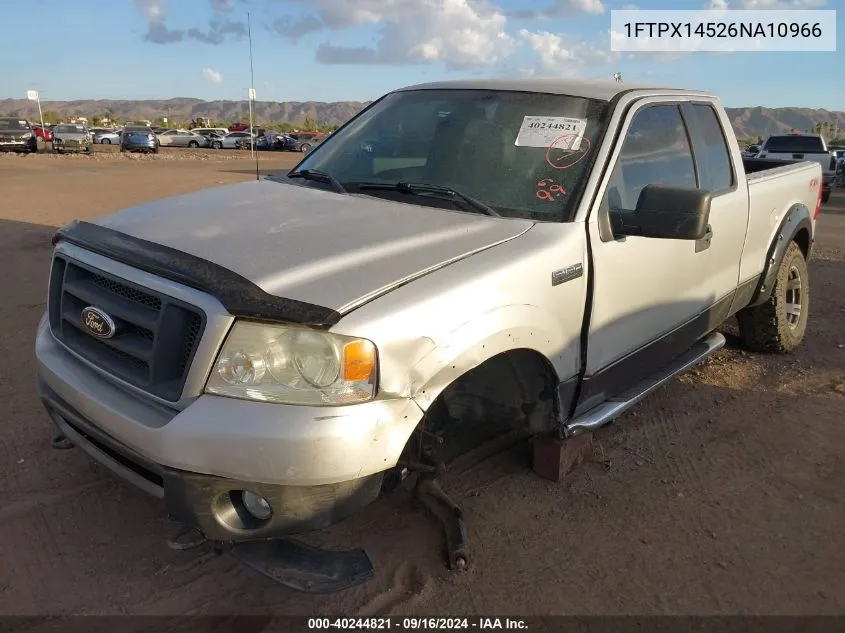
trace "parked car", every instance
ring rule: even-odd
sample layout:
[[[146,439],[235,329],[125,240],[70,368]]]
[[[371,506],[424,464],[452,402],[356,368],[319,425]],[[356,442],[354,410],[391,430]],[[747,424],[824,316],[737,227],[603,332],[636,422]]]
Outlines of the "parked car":
[[[764,143],[757,157],[763,159],[789,161],[795,161],[812,160],[821,166],[823,174],[822,178],[824,187],[823,202],[828,203],[836,166],[824,139],[821,135],[797,134],[771,135]]]
[[[120,144],[120,134],[118,131],[110,130],[102,130],[100,131],[96,131],[93,136],[93,142],[96,144]]]
[[[53,136],[52,130],[45,125],[44,127],[37,125],[33,126],[33,130],[36,136],[42,139],[46,143],[51,143]]]
[[[241,149],[244,147],[249,148],[250,144],[250,134],[247,132],[232,132],[222,136],[210,137],[210,146],[214,149]]]
[[[133,151],[138,151],[158,153],[160,145],[159,139],[149,126],[127,126],[121,131],[120,142],[120,152]]]
[[[234,124],[230,125],[227,132],[240,132],[244,131],[249,130],[250,127],[248,123],[239,122]]]
[[[288,134],[282,134],[277,137],[275,142],[274,149],[281,151],[297,151],[297,141]]]
[[[304,153],[309,152],[312,148],[324,141],[325,135],[317,132],[301,132],[299,133],[291,133],[290,136],[295,142],[295,149],[292,151],[298,151]]]
[[[756,145],[749,145],[742,153],[743,157],[751,158],[756,157],[760,150],[760,146]]]
[[[91,137],[89,128],[83,124],[59,124],[54,127],[53,132],[52,148],[55,153],[80,152],[93,153],[93,144]]]
[[[183,129],[169,129],[157,135],[161,145],[171,147],[187,147],[191,148],[208,147],[208,141],[205,136],[195,132]]]
[[[16,117],[0,117],[0,151],[7,151],[26,152],[33,153],[37,152],[37,137],[31,126],[27,120]]]
[[[285,579],[283,568],[296,572],[300,589],[324,591],[327,583],[289,560],[277,566],[267,540],[325,527],[362,509],[411,475],[421,499],[443,506],[451,567],[465,568],[468,556],[460,510],[437,485],[441,473],[467,450],[507,431],[535,437],[535,445],[556,448],[615,419],[659,387],[724,346],[720,323],[736,314],[742,344],[755,351],[788,353],[802,345],[808,324],[809,268],[821,195],[821,166],[810,160],[774,169],[742,156],[720,99],[707,92],[592,81],[484,79],[412,86],[384,95],[284,175],[149,202],[110,216],[70,223],[56,233],[47,306],[37,330],[38,389],[48,414],[65,438],[165,504],[167,514],[212,542],[221,542],[270,576]],[[333,589],[369,578],[369,573],[347,574],[349,561],[324,551],[336,579]]]
[[[205,136],[208,141],[212,135],[221,136],[219,137],[225,136],[229,132],[224,128],[195,128],[190,131]]]

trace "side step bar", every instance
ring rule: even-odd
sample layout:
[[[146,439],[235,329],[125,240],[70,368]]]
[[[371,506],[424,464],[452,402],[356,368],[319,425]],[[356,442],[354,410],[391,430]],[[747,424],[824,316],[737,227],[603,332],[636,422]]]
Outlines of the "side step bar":
[[[688,351],[674,360],[670,365],[656,374],[642,381],[626,392],[604,402],[563,425],[564,436],[569,437],[598,428],[608,423],[632,407],[661,386],[701,362],[724,346],[727,340],[721,333],[712,333],[698,343]]]

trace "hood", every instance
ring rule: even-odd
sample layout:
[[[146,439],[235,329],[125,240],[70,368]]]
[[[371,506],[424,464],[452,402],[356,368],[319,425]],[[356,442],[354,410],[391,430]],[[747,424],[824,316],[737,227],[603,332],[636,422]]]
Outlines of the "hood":
[[[530,220],[498,218],[438,209],[355,195],[347,195],[268,180],[261,180],[210,189],[144,204],[95,221],[100,225],[206,259],[243,276],[270,294],[322,306],[344,313],[358,305],[435,268],[520,235],[534,224]]]

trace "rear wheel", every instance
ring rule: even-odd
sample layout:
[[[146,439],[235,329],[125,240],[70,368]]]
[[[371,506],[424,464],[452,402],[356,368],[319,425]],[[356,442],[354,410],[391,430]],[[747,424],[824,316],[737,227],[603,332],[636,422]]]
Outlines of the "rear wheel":
[[[306,143],[305,143],[301,145],[300,150],[303,153],[307,153],[311,148],[310,144]]]
[[[198,142],[194,141],[190,141],[188,145],[189,148],[198,148],[199,146]]]
[[[217,150],[222,149],[222,143],[218,141],[216,141],[212,143],[212,148]]]
[[[796,243],[791,242],[778,269],[771,295],[767,301],[760,305],[744,309],[737,314],[741,338],[746,347],[754,351],[784,353],[791,352],[801,344],[805,336],[808,316],[809,296],[809,281],[807,264],[803,253]]]
[[[110,139],[106,138],[102,138],[104,139],[101,139],[101,144],[111,144],[111,143]]]

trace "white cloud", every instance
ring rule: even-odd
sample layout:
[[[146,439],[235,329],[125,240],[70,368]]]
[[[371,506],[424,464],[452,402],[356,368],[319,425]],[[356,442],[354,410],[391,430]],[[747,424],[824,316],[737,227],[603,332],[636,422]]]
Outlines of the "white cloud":
[[[165,12],[163,2],[156,0],[133,0],[135,6],[150,22],[159,21],[163,21]]]
[[[540,58],[537,71],[543,73],[553,73],[565,75],[575,75],[582,67],[607,64],[619,59],[620,54],[611,52],[603,46],[593,43],[589,43],[546,31],[530,31],[522,28],[519,33],[520,37],[527,42]]]
[[[223,82],[223,78],[221,73],[213,69],[207,67],[202,70],[202,75],[204,79],[210,83],[215,84],[219,84]]]
[[[736,0],[732,2],[728,0],[707,0],[704,6],[708,9],[719,10],[724,10],[732,8],[750,10],[804,9],[817,9],[826,6],[828,0]]]
[[[297,38],[309,32],[325,29],[340,30],[370,24],[382,25],[379,39],[373,46],[347,47],[324,43],[317,48],[316,61],[328,64],[369,64],[402,65],[437,62],[453,68],[466,68],[490,66],[499,63],[511,53],[515,45],[513,38],[505,32],[507,18],[502,11],[485,0],[311,0],[310,6],[317,10],[317,15],[294,20],[282,18],[272,25],[271,29],[286,37]]]
[[[580,13],[595,14],[603,14],[606,10],[602,0],[554,0],[550,7],[542,9],[519,9],[508,13],[509,17],[528,19],[539,19],[557,17]]]

